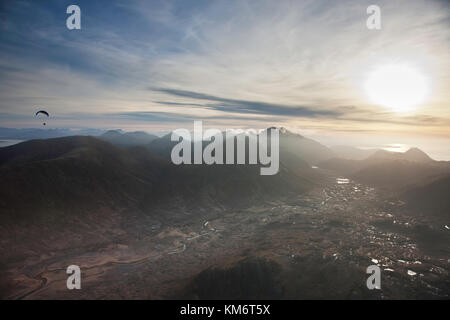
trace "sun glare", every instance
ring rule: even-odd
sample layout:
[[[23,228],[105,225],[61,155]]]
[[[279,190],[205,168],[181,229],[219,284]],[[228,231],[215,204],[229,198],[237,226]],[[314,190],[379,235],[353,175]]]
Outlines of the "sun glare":
[[[405,65],[390,65],[377,68],[369,75],[365,85],[365,89],[372,103],[388,107],[397,112],[406,112],[414,110],[417,106],[423,103],[428,93],[429,87],[426,78],[414,69]]]

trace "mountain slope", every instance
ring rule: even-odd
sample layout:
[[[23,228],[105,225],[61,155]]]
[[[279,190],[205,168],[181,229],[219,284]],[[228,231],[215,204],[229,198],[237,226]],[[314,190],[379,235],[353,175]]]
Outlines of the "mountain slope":
[[[362,149],[350,146],[345,146],[341,145],[339,146],[334,146],[330,148],[337,156],[344,159],[355,160],[362,160],[367,158],[375,153],[378,149]]]
[[[28,140],[35,139],[45,139],[61,137],[72,136],[88,136],[86,135],[97,136],[103,134],[105,130],[95,129],[77,129],[55,128],[51,129],[33,128],[25,128],[21,129],[13,128],[8,128],[0,127],[0,139]]]
[[[111,143],[117,146],[127,147],[132,146],[143,146],[148,144],[154,140],[159,138],[157,136],[140,131],[123,133],[121,130],[110,130],[98,137],[103,140]]]
[[[310,165],[314,165],[318,163],[335,157],[334,151],[314,140],[305,137],[295,133],[293,133],[284,128],[279,128],[280,136],[280,154],[284,154],[289,155],[307,162]]]
[[[384,159],[378,162],[371,159],[364,167],[348,175],[353,179],[360,182],[381,188],[397,190],[425,179],[442,174],[443,170],[439,166],[417,162],[404,160],[394,160]]]
[[[68,137],[54,139],[29,141],[12,146],[0,149],[0,170],[3,180],[0,190],[0,202],[3,214],[26,215],[50,215],[56,212],[68,212],[75,211],[82,212],[95,210],[104,207],[114,208],[129,207],[145,204],[148,197],[154,190],[154,183],[160,179],[160,170],[166,165],[153,156],[141,152],[127,153],[112,145],[92,137]]]
[[[400,196],[408,203],[410,209],[416,212],[420,212],[426,214],[431,214],[439,216],[448,220],[450,217],[450,199],[449,195],[450,189],[450,173],[441,177],[436,178],[416,186],[410,188]]]
[[[306,138],[298,134],[293,133],[283,128],[275,128],[273,127],[266,130],[273,129],[279,131],[279,144],[280,160],[284,165],[290,169],[304,171],[308,171],[311,169],[311,165],[323,160],[333,158],[334,154],[330,149],[311,139]],[[178,142],[176,141],[171,141],[171,133],[164,136],[151,142],[148,146],[149,150],[165,158],[170,158],[170,153],[172,149]],[[247,158],[249,153],[248,146],[249,137],[253,139],[256,138],[248,134],[240,134],[242,135],[246,135],[247,147],[246,152]],[[227,136],[223,132],[223,140],[225,145],[226,139],[235,139],[235,151],[236,149],[236,138],[234,138]],[[204,147],[210,142],[204,141],[203,145]],[[224,155],[226,154],[224,146]]]
[[[105,207],[112,209],[122,208],[144,212],[157,205],[174,204],[174,199],[193,206],[216,205],[233,206],[251,202],[256,199],[269,199],[276,196],[283,196],[290,192],[302,192],[312,187],[315,183],[307,171],[298,170],[294,171],[281,164],[279,173],[272,176],[260,176],[260,165],[174,165],[168,158],[161,158],[143,147],[134,147],[132,151],[114,146],[109,143],[93,137],[67,137],[45,140],[33,140],[0,149],[0,170],[4,182],[0,188],[0,205],[4,214],[15,215],[49,215],[59,212],[79,211],[86,212]]]
[[[319,164],[319,167],[330,170],[338,174],[366,184],[382,188],[388,190],[394,190],[398,191],[425,180],[450,172],[450,163],[434,161],[419,149],[414,148],[402,153],[395,153],[382,150],[377,151],[371,156],[363,160],[353,160],[338,158],[330,159]]]
[[[426,163],[434,161],[427,154],[418,148],[411,148],[405,152],[392,152],[384,150],[378,150],[368,158],[374,160],[377,159],[401,160],[403,160]]]

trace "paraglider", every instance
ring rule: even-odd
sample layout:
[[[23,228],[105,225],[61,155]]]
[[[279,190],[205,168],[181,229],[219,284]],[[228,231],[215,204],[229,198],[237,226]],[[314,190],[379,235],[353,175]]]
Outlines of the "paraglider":
[[[47,116],[45,117],[49,117],[49,113],[47,111],[43,110],[40,110],[36,112],[35,115],[35,116],[39,116],[41,114]],[[44,127],[46,124],[44,121],[43,123]]]

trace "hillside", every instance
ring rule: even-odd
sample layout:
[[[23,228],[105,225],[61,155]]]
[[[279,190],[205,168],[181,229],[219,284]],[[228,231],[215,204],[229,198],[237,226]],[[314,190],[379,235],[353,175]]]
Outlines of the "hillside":
[[[392,152],[384,150],[378,150],[368,158],[372,160],[379,159],[400,160],[404,160],[416,162],[428,163],[434,161],[427,154],[418,148],[411,148],[404,152]]]
[[[159,138],[155,135],[149,134],[145,132],[141,131],[129,132],[125,132],[125,133],[120,130],[110,130],[98,137],[103,140],[111,143],[117,146],[127,147],[134,146],[143,146],[148,144],[154,140]]]
[[[280,153],[283,154],[289,155],[307,162],[311,166],[335,157],[335,154],[332,150],[316,141],[305,137],[301,135],[291,132],[284,128],[279,128],[280,136]]]
[[[316,184],[309,179],[293,173],[281,165],[279,174],[271,176],[260,176],[260,165],[185,165],[175,166],[167,159],[161,158],[144,147],[118,147],[94,137],[74,137],[43,140],[33,140],[0,149],[0,172],[2,179],[0,190],[0,233],[6,238],[20,237],[21,241],[1,248],[5,261],[19,261],[30,258],[36,259],[42,254],[54,251],[107,245],[121,239],[128,242],[137,240],[151,232],[155,226],[182,221],[191,213],[202,213],[204,217],[226,208],[238,208],[302,193],[312,188]]]
[[[394,190],[400,190],[408,186],[429,178],[440,175],[447,170],[435,164],[429,163],[429,164],[418,162],[403,160],[389,160],[385,159],[378,161],[374,161],[372,159],[360,169],[349,174],[349,177],[362,183],[385,189]]]
[[[0,191],[0,203],[3,215],[12,214],[17,218],[23,215],[49,215],[62,210],[67,213],[73,211],[83,212],[95,210],[101,207],[118,208],[127,207],[146,202],[148,195],[154,192],[156,183],[161,177],[161,170],[166,165],[155,157],[142,151],[129,153],[93,137],[67,137],[45,140],[34,140],[25,142],[12,146],[0,149],[0,170],[3,180]]]
[[[348,184],[337,184],[327,176],[328,185],[322,181],[323,170],[313,169],[302,157],[302,149],[288,149],[300,137],[292,136],[286,141],[282,132],[280,151],[280,170],[276,176],[260,176],[260,165],[173,165],[166,154],[161,157],[146,147],[119,147],[95,137],[73,137],[30,141],[0,149],[0,172],[4,182],[0,188],[0,225],[2,261],[0,269],[6,276],[0,280],[1,298],[71,298],[65,284],[65,266],[72,264],[82,265],[87,275],[83,283],[82,297],[167,298],[179,294],[189,297],[221,297],[232,296],[237,287],[228,280],[238,280],[248,287],[242,297],[328,298],[365,297],[365,271],[358,266],[370,264],[371,257],[390,256],[394,262],[411,255],[411,246],[406,246],[402,231],[415,240],[416,230],[425,230],[427,236],[436,232],[416,221],[417,215],[409,220],[397,215],[394,221],[406,221],[415,227],[397,230],[393,237],[385,238],[385,228],[401,227],[379,213],[385,211],[395,214],[395,208],[385,201],[379,202],[373,189],[352,181]],[[389,265],[395,272],[383,282],[396,288],[393,297],[444,296],[447,288],[441,277],[416,269],[441,265],[439,256],[431,261],[427,253],[418,252],[413,258],[422,261],[423,265],[407,266],[416,272],[425,272],[423,288],[411,288],[407,272],[397,261]],[[404,169],[406,178],[420,167],[442,167],[440,163],[427,164],[403,160],[372,160],[372,164],[399,164],[395,169],[383,174],[394,178]],[[447,182],[426,188],[421,194],[413,194],[412,199],[427,198],[431,192],[442,196],[449,187]],[[244,257],[271,257],[275,264],[252,260],[248,263],[240,263]],[[271,275],[283,286],[275,294],[265,289],[273,285]],[[353,270],[344,280],[334,281],[336,271]],[[206,279],[221,283],[222,292],[209,287]],[[329,283],[342,289],[328,294]],[[164,148],[171,148],[165,139],[156,139]],[[368,162],[352,160],[353,167]],[[358,250],[351,251],[355,243],[359,244]],[[130,270],[124,278],[123,269]],[[429,282],[433,287],[424,291]],[[379,178],[380,172],[369,180]],[[435,236],[427,242],[435,242]]]
[[[429,180],[418,185],[412,187],[402,194],[401,198],[405,200],[409,205],[409,207],[412,211],[421,213],[425,215],[435,215],[444,218],[446,223],[450,217],[450,199],[449,195],[450,187],[450,174]]]
[[[413,148],[403,153],[396,153],[383,150],[379,150],[367,158],[362,160],[354,160],[339,158],[334,158],[320,163],[319,167],[329,170],[352,179],[359,182],[388,190],[394,190],[398,191],[420,182],[433,177],[437,177],[450,171],[450,163],[435,161],[419,149]]]
[[[79,210],[97,208],[104,206],[111,208],[140,208],[144,210],[160,203],[173,203],[173,199],[178,199],[191,205],[199,205],[207,203],[220,203],[224,205],[233,205],[245,200],[249,202],[258,197],[282,195],[291,191],[299,192],[309,189],[314,183],[308,173],[313,170],[307,167],[303,177],[300,170],[294,172],[281,164],[279,174],[272,176],[260,176],[260,165],[173,165],[168,158],[162,158],[143,147],[134,147],[133,151],[114,146],[109,143],[93,137],[67,137],[45,140],[33,140],[0,149],[0,168],[4,182],[0,191],[0,203],[6,212],[25,213],[29,211],[48,212],[52,210]]]
[[[334,155],[332,151],[326,147],[315,141],[289,131],[284,128],[276,128],[279,133],[279,160],[282,167],[294,174],[312,180],[320,180],[321,178],[318,173],[311,169],[312,164],[316,163],[324,159],[331,159]],[[171,133],[160,138],[153,140],[147,147],[152,152],[164,158],[169,159],[172,148],[179,142],[171,140]],[[223,132],[224,162],[226,162],[226,139],[234,139],[235,152],[234,163],[236,163],[237,137],[227,137]],[[248,160],[249,151],[248,147],[249,139],[253,139],[256,137],[246,135],[246,164]],[[205,142],[202,143],[204,148],[209,142]],[[190,151],[193,152],[193,146]]]
[[[379,150],[377,149],[361,149],[356,147],[341,145],[337,145],[339,146],[333,146],[330,148],[339,158],[353,160],[362,160],[367,158],[372,155]]]

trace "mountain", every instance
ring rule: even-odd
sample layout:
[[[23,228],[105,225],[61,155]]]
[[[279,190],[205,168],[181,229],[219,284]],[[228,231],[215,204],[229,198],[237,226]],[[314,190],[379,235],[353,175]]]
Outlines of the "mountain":
[[[277,128],[271,127],[266,130],[275,129],[279,131],[280,155],[280,159],[282,159],[284,154],[284,160],[288,160],[288,157],[294,158],[292,160],[298,161],[306,165],[310,166],[322,161],[336,157],[333,151],[327,147],[313,140],[292,132],[282,127]],[[169,157],[173,146],[177,144],[177,141],[171,141],[171,133],[153,141],[148,145],[149,149],[158,154],[165,157]]]
[[[318,168],[329,170],[338,174],[346,176],[355,172],[369,165],[365,160],[354,160],[337,157],[318,163]]]
[[[404,160],[417,162],[428,163],[434,161],[427,154],[418,148],[411,148],[405,152],[392,152],[384,150],[379,150],[370,156],[370,159],[381,159],[400,160]]]
[[[323,161],[333,158],[336,156],[332,150],[316,141],[305,137],[299,134],[294,133],[282,127],[278,128],[280,135],[280,153],[282,154],[289,155],[296,158],[307,162],[311,166]]]
[[[352,160],[340,158],[336,158],[324,161],[318,165],[321,168],[331,170],[336,173],[347,177],[359,182],[389,190],[403,190],[409,186],[433,177],[437,177],[450,171],[450,163],[434,161],[422,151],[416,148],[413,148],[403,153],[396,153],[383,150],[379,150],[367,158],[362,160]]]
[[[74,129],[58,128],[50,129],[28,128],[23,129],[9,128],[4,128],[0,127],[0,139],[28,140],[35,139],[45,139],[61,137],[80,135],[89,135],[96,136],[101,135],[105,131],[97,129]]]
[[[159,138],[155,139],[148,144],[147,147],[150,151],[166,159],[170,159],[170,156],[172,148],[179,142],[175,141],[171,141],[172,132]]]
[[[349,177],[359,182],[389,190],[399,190],[403,188],[434,176],[438,176],[445,172],[447,169],[436,164],[431,164],[405,160],[398,160],[382,159],[378,161],[374,161],[374,159],[368,159],[364,167],[351,173]]]
[[[38,259],[49,252],[73,252],[77,250],[83,253],[83,248],[110,244],[124,238],[135,239],[149,231],[161,213],[155,210],[161,203],[167,203],[173,195],[168,193],[164,199],[159,192],[161,181],[163,182],[168,165],[142,147],[127,149],[120,148],[94,137],[86,136],[75,136],[43,140],[33,140],[0,149],[0,173],[2,180],[0,187],[0,233],[3,239],[20,239],[20,241],[11,241],[7,247],[3,246],[2,257],[5,261],[23,261],[29,259]]]
[[[256,199],[270,199],[271,197],[284,196],[291,192],[300,193],[312,187],[315,183],[307,174],[302,175],[287,168],[280,163],[280,173],[272,176],[260,176],[260,165],[173,165],[169,159],[160,157],[145,147],[120,148],[100,139],[92,137],[76,136],[43,140],[33,140],[0,149],[0,170],[3,183],[0,188],[0,206],[4,215],[15,216],[65,214],[74,211],[87,213],[105,208],[112,210],[124,209],[144,213],[157,205],[176,205],[197,207],[208,204],[234,206],[252,202]]]
[[[9,262],[27,259],[38,259],[48,253],[62,250],[83,253],[83,248],[110,245],[115,242],[140,240],[152,231],[155,225],[186,222],[190,214],[202,213],[202,217],[206,218],[224,209],[237,209],[266,201],[281,199],[306,192],[317,184],[313,181],[291,171],[281,164],[279,173],[271,176],[260,176],[260,165],[173,165],[169,159],[160,157],[142,146],[122,148],[94,137],[77,136],[42,140],[33,140],[0,149],[0,173],[2,180],[0,187],[0,233],[4,239],[22,239],[9,244],[2,252],[2,259]]]
[[[136,146],[140,146],[146,145],[158,138],[157,136],[140,131],[132,132],[127,132],[125,133],[120,130],[109,130],[103,134],[98,138],[109,142],[117,146],[125,147]]]
[[[315,170],[301,157],[303,153],[289,147],[303,138],[293,135],[284,141],[286,132],[280,132],[280,171],[274,176],[260,176],[260,165],[173,165],[167,153],[162,157],[151,150],[157,146],[168,149],[172,143],[168,137],[159,138],[144,146],[119,147],[96,137],[78,136],[28,141],[0,149],[0,227],[2,254],[0,269],[6,276],[0,283],[1,297],[34,298],[31,294],[48,290],[47,285],[57,279],[64,279],[61,283],[65,289],[65,268],[72,263],[80,265],[94,277],[89,281],[123,278],[123,270],[134,276],[112,288],[108,285],[97,290],[96,282],[88,282],[96,289],[95,294],[103,296],[112,290],[122,294],[136,288],[153,288],[175,282],[167,291],[187,285],[186,298],[234,297],[240,283],[244,284],[243,298],[322,298],[339,298],[367,294],[364,271],[359,266],[370,262],[367,252],[373,252],[373,232],[362,238],[359,233],[367,229],[367,222],[357,226],[360,210],[359,199],[355,208],[357,216],[344,215],[345,220],[338,220],[341,213],[337,206],[321,204],[315,194],[296,199],[306,203],[293,206],[280,200],[306,192],[320,183],[319,170]],[[448,182],[428,181],[421,190],[409,189],[411,202],[422,196],[434,202],[447,195]],[[444,165],[436,162],[424,163],[405,160],[375,159],[349,161],[354,165],[400,164],[408,168],[408,172],[418,171],[419,166],[440,168]],[[350,276],[335,277],[350,267],[345,255],[356,241],[361,244],[352,261]],[[276,264],[258,259],[242,260],[245,256],[265,257],[274,256]],[[334,201],[348,201],[340,194],[351,197],[352,191],[345,191],[351,193],[336,193]],[[330,283],[341,291],[326,293]],[[405,281],[411,282],[410,277],[399,273],[395,280],[405,277]],[[333,192],[341,187],[332,184],[328,190]],[[209,284],[223,283],[221,290]],[[390,175],[394,176],[402,168],[396,168]],[[394,252],[399,259],[405,256]],[[146,282],[150,277],[157,282]],[[404,246],[403,236],[400,243]]]
[[[223,203],[227,202],[230,195],[232,195],[234,203],[246,202],[250,203],[258,198],[286,195],[293,192],[303,192],[320,182],[321,177],[302,159],[294,157],[291,153],[284,153],[285,148],[280,147],[279,170],[278,174],[271,176],[261,176],[260,172],[261,164],[249,165],[249,141],[255,139],[256,135],[244,134],[231,136],[223,132],[223,162],[226,163],[226,143],[233,139],[234,149],[234,164],[218,165],[181,165],[169,173],[186,177],[179,182],[179,187],[184,189],[187,194],[191,193],[192,198],[197,198],[190,190],[203,190],[207,198],[211,196]],[[151,142],[147,147],[150,151],[169,161],[172,148],[179,142],[171,140],[171,133]],[[238,136],[245,138],[245,165],[237,164],[237,142]],[[191,144],[191,159],[193,159],[194,148]],[[211,142],[203,141],[203,149]],[[225,202],[219,199],[227,199]],[[282,140],[280,136],[280,145]]]
[[[404,159],[406,160],[420,162],[431,162],[435,161],[424,152],[418,148],[411,148],[403,154]]]
[[[434,178],[411,187],[400,196],[408,203],[410,210],[428,215],[429,214],[435,215],[444,218],[446,223],[450,217],[450,199],[449,195],[450,187],[450,173],[441,177]]]
[[[330,148],[337,156],[344,159],[355,160],[362,160],[367,158],[375,153],[378,149],[362,149],[350,146],[347,146],[341,145],[339,146],[334,146]]]
[[[326,147],[310,139],[305,138],[300,135],[290,132],[283,128],[268,128],[278,130],[279,134],[279,154],[280,168],[284,168],[285,171],[299,178],[313,182],[319,182],[322,178],[320,174],[311,168],[311,164],[306,161],[316,162],[320,159],[327,159],[334,154]],[[148,146],[149,150],[163,158],[170,159],[171,150],[179,141],[171,141],[171,133],[153,141]],[[223,136],[224,164],[226,161],[226,140],[234,139],[234,163],[237,163],[237,136],[245,136],[246,146],[245,152],[246,156],[245,163],[249,163],[249,141],[257,138],[252,134],[242,134],[230,136],[223,132]],[[203,141],[203,148],[211,142]],[[194,149],[191,145],[192,159]],[[270,130],[268,135],[270,138]]]
[[[35,217],[74,212],[94,212],[103,207],[114,209],[127,207],[132,208],[149,205],[147,199],[151,199],[164,168],[165,164],[156,157],[144,150],[135,149],[133,153],[126,151],[93,137],[75,136],[43,140],[33,140],[0,149],[0,170],[3,182],[0,187],[0,203],[3,215],[10,214],[16,217],[33,215]]]

